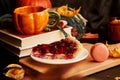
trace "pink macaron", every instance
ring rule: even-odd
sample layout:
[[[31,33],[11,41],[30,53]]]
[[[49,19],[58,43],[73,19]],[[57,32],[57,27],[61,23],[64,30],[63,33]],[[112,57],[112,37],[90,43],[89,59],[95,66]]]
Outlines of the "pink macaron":
[[[91,47],[91,48],[90,52],[91,56],[93,59],[94,60],[98,62],[102,62],[106,60],[106,58],[107,60],[109,56],[109,52],[108,49],[105,44],[101,43],[97,43],[95,44]]]

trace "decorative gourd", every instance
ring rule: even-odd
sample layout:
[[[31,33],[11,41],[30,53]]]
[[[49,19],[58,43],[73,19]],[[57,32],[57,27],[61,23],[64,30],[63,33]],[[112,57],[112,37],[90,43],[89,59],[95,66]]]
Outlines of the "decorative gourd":
[[[73,9],[69,7],[67,6],[69,5],[67,5],[59,7],[55,10],[61,15],[61,19],[64,20],[65,20],[69,23],[67,24],[73,27],[72,31],[72,35],[78,39],[79,41],[81,39],[85,32],[85,29],[87,20],[83,17],[81,16],[83,15],[79,14],[80,8],[75,10],[76,9]]]
[[[52,8],[52,5],[50,0],[17,0],[17,7],[26,6],[40,6],[46,8]]]
[[[64,17],[64,16],[61,17],[62,20],[66,20],[68,22],[68,25],[72,26],[74,28],[72,29],[72,33],[77,35],[72,35],[78,39],[79,41],[85,33],[85,30],[86,30],[86,23],[87,23],[87,20],[86,19],[82,17],[82,15],[81,14],[78,14],[74,16],[69,18],[68,17]],[[77,33],[77,34],[76,33]]]
[[[14,21],[16,30],[21,33],[26,34],[35,34],[39,33],[44,29],[45,29],[48,22],[49,18],[48,10],[46,8],[35,6],[23,6],[25,7],[20,7],[15,9],[14,12]]]

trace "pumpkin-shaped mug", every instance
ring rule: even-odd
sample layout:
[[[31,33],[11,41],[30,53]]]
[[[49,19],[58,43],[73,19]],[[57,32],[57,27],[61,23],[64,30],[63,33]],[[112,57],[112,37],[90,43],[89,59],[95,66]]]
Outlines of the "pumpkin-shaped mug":
[[[24,34],[37,34],[41,32],[48,27],[54,27],[58,24],[61,17],[60,16],[58,13],[52,10],[52,11],[47,8],[45,8],[38,6],[22,6],[24,7],[19,7],[14,10],[13,18],[16,30],[21,33]],[[54,21],[56,21],[55,23],[51,25],[50,23],[49,25],[49,21],[50,17],[57,19]],[[55,17],[52,17],[53,16]]]

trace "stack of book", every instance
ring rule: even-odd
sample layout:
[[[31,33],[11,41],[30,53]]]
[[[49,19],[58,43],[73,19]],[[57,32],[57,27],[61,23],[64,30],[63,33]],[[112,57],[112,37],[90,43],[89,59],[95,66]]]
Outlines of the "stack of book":
[[[55,41],[61,40],[61,39],[65,38],[64,34],[59,30],[55,30],[50,32],[41,33],[34,35],[25,35],[17,33],[11,30],[6,29],[2,29],[1,31],[0,29],[0,45],[1,45],[7,49],[8,50],[20,57],[22,57],[29,56],[31,52],[32,48],[33,47],[39,44],[47,44],[51,43]],[[72,27],[67,27],[69,28],[64,28],[64,29],[71,37],[71,31]]]

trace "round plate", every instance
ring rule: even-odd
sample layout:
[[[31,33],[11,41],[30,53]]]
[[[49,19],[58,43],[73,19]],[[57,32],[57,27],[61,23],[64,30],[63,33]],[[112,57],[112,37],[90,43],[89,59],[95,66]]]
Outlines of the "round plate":
[[[87,50],[88,49],[83,48],[80,52],[78,56],[72,59],[45,59],[33,56],[32,54],[30,55],[32,59],[38,62],[49,64],[68,64],[77,62],[85,59],[85,57],[86,59],[89,53]]]

